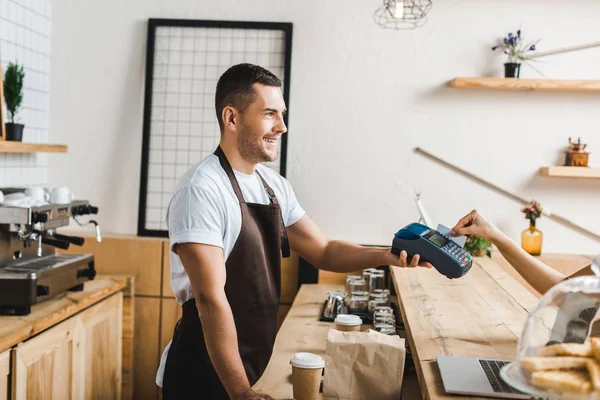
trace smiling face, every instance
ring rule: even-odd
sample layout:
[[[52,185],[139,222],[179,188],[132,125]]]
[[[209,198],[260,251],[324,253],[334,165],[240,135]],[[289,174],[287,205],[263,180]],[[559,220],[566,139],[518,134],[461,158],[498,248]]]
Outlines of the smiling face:
[[[247,161],[254,163],[268,162],[275,161],[278,156],[278,142],[287,130],[283,117],[286,111],[285,103],[280,87],[270,86],[255,83],[253,86],[254,96],[254,100],[240,115],[240,124],[237,130],[237,142],[240,155]]]

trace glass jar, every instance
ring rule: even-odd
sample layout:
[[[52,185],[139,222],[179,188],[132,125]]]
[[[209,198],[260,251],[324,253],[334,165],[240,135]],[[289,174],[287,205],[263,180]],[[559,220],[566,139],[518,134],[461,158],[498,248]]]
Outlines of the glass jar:
[[[371,291],[371,295],[378,296],[385,299],[386,304],[381,305],[384,306],[390,306],[390,291],[387,289],[375,289],[372,293]]]
[[[363,279],[367,282],[367,285],[370,281],[370,276],[372,272],[377,271],[377,269],[373,268],[368,268],[364,270],[362,274]]]
[[[396,330],[395,326],[388,324],[377,324],[374,326],[374,330],[381,333],[389,335],[396,335]]]
[[[350,289],[349,282],[355,280],[359,280],[363,279],[361,276],[357,275],[348,275],[346,278],[345,286],[345,290],[346,294],[350,295],[351,293]]]
[[[362,279],[354,279],[347,281],[348,289],[348,294],[351,295],[354,293],[359,292],[368,292],[368,284],[365,280],[361,278]]]
[[[385,289],[385,273],[386,272],[377,270],[378,271],[373,271],[370,276],[369,287],[369,291],[372,292],[376,289]]]
[[[394,326],[396,325],[396,321],[394,315],[388,315],[382,315],[374,316],[373,319],[373,325],[380,324],[389,324]]]
[[[355,292],[351,294],[347,302],[347,308],[350,313],[355,312],[360,312],[365,313],[368,309],[369,297],[369,293],[365,291],[361,292]]]
[[[388,305],[388,301],[385,295],[381,294],[370,294],[370,298],[368,304],[368,309],[369,315],[373,315],[376,308]]]
[[[541,254],[543,238],[543,233],[536,228],[535,220],[532,219],[530,222],[530,227],[522,232],[521,237],[522,244],[522,248],[528,253],[532,255],[539,255]]]
[[[394,313],[392,308],[388,306],[383,306],[379,307],[376,307],[374,310],[374,318],[376,318],[378,316],[383,316],[390,315],[394,316]]]

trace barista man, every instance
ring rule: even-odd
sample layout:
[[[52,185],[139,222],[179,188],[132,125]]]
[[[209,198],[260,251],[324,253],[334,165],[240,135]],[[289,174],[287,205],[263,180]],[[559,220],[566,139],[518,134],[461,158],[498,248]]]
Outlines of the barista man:
[[[286,108],[281,89],[281,81],[270,72],[256,65],[240,64],[229,68],[219,79],[216,90],[215,107],[221,133],[219,148],[186,172],[176,186],[167,214],[170,242],[171,287],[183,309],[182,319],[178,322],[172,341],[164,351],[157,377],[157,384],[162,387],[165,400],[191,398],[250,400],[257,399],[272,399],[270,395],[253,392],[252,386],[262,375],[269,361],[277,332],[277,315],[280,290],[280,257],[289,255],[291,249],[320,269],[337,272],[347,272],[380,265],[415,267],[420,265],[418,254],[407,264],[407,254],[403,251],[399,257],[392,254],[390,248],[368,248],[345,242],[328,239],[300,207],[289,181],[260,163],[275,161],[278,156],[278,142],[287,129],[284,123]]]

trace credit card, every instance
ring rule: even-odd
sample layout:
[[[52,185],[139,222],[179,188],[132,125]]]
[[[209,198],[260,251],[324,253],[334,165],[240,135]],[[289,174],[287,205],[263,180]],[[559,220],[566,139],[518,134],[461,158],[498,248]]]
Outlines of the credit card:
[[[451,240],[462,248],[464,248],[464,246],[466,242],[466,236],[451,236],[451,228],[449,228],[441,224],[438,224],[438,226],[436,230],[441,234]]]

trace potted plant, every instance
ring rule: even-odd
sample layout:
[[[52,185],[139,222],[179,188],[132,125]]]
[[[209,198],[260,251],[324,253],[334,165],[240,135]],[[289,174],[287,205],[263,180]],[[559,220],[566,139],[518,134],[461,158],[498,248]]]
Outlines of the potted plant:
[[[509,77],[518,78],[520,74],[520,67],[522,62],[532,61],[532,57],[528,53],[536,50],[536,45],[539,41],[539,39],[531,42],[523,42],[521,35],[521,30],[518,30],[516,35],[511,32],[509,32],[507,36],[501,39],[501,43],[491,48],[494,51],[500,49],[507,55],[507,61],[504,65],[505,69],[505,77]],[[536,68],[532,66],[536,71],[540,72]]]
[[[531,255],[540,255],[541,253],[543,238],[543,233],[536,228],[536,220],[541,217],[543,209],[540,203],[534,200],[533,200],[524,207],[520,210],[525,214],[525,218],[529,220],[530,224],[529,228],[523,231],[521,236],[522,240],[522,248]]]
[[[25,74],[23,68],[23,66],[15,63],[9,63],[5,73],[4,82],[4,95],[10,122],[5,124],[6,132],[6,140],[17,141],[22,141],[22,137],[24,126],[23,124],[15,123],[16,116],[23,100],[23,82]]]
[[[472,235],[469,240],[465,244],[464,249],[474,257],[481,257],[489,255],[489,248],[491,247],[491,243],[484,239],[480,237]]]

